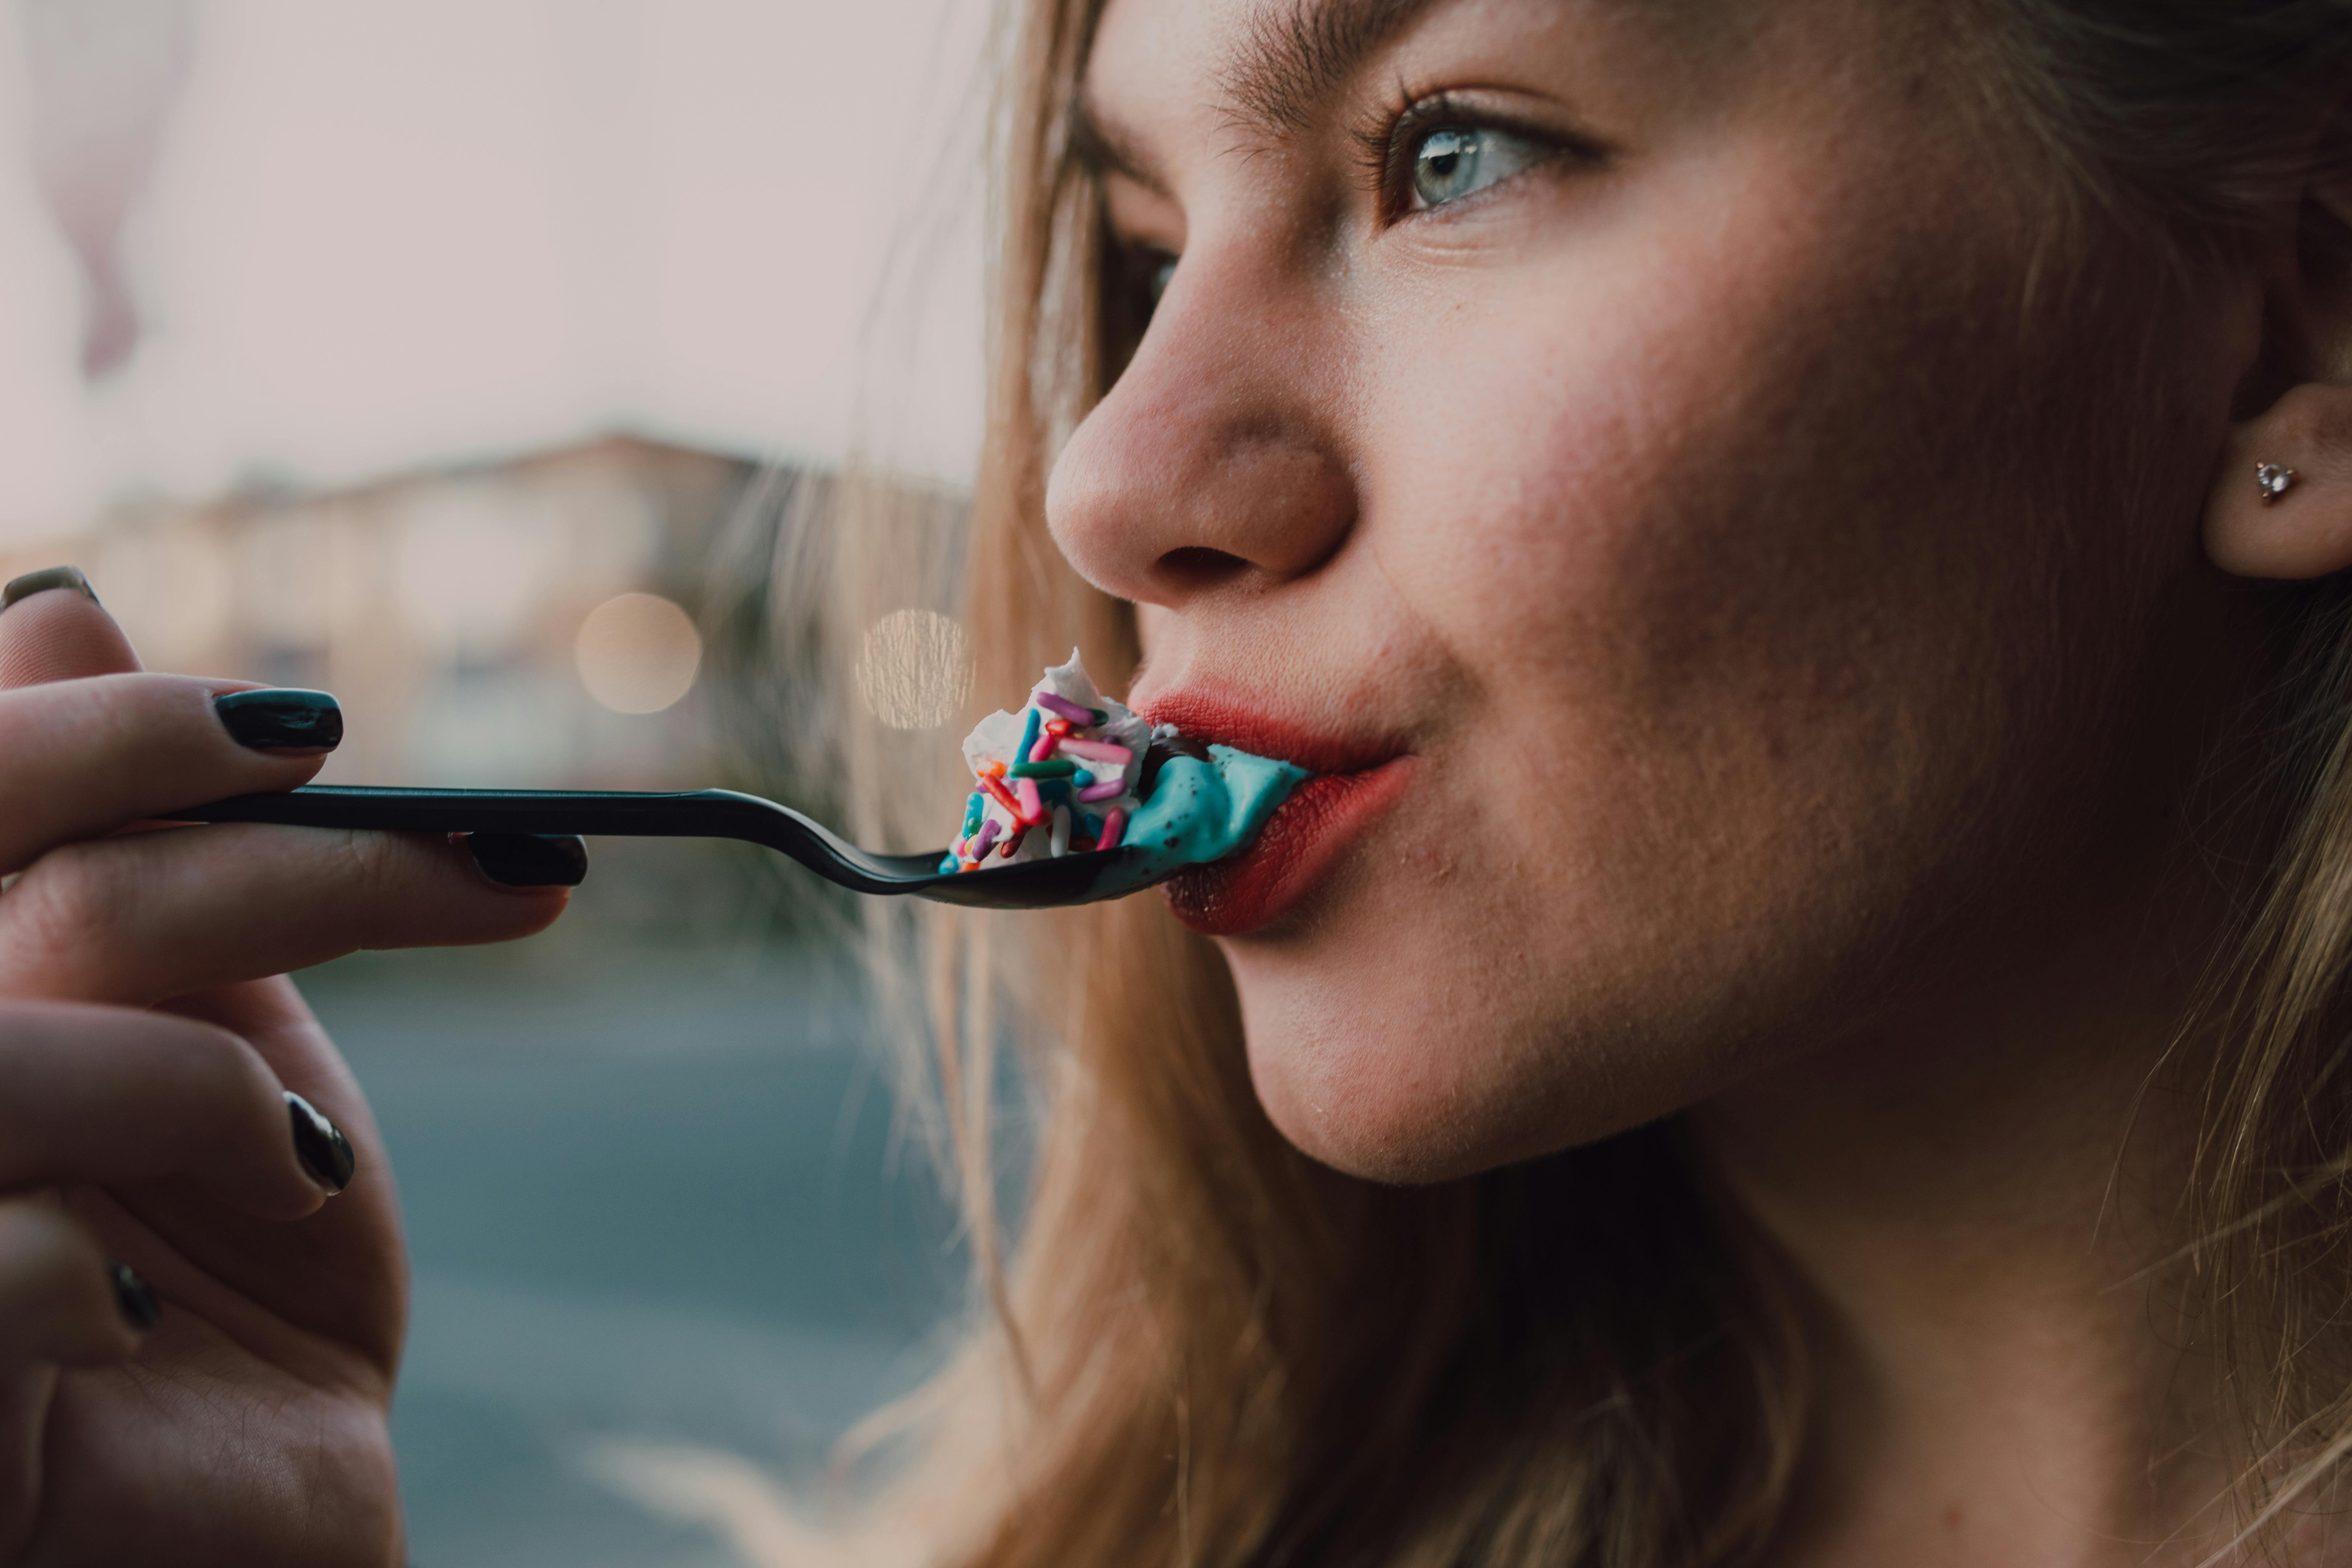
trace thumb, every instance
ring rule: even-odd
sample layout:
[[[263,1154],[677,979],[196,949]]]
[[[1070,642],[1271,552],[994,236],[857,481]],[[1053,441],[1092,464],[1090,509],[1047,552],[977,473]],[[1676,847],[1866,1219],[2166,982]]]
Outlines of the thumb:
[[[0,588],[0,689],[13,689],[66,679],[141,670],[142,663],[119,625],[100,605],[85,574],[77,567],[62,566],[21,575]]]

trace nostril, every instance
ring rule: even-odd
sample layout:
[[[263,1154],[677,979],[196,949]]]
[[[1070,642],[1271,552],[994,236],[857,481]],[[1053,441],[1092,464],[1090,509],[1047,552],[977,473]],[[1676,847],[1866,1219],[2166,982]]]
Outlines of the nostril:
[[[1229,578],[1248,566],[1241,556],[1210,547],[1188,546],[1166,552],[1157,563],[1159,575],[1171,586],[1191,589],[1204,587]]]

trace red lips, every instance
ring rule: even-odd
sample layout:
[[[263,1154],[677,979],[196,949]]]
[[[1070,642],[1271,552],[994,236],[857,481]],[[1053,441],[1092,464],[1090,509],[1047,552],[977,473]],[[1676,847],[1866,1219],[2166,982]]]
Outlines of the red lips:
[[[1343,737],[1272,717],[1238,700],[1195,690],[1176,689],[1152,697],[1142,715],[1156,724],[1172,724],[1189,738],[1227,745],[1255,754],[1289,762],[1317,773],[1344,773],[1367,771],[1403,753],[1408,749],[1402,741],[1378,737]]]
[[[1399,797],[1409,784],[1414,760],[1401,740],[1319,732],[1210,694],[1178,690],[1151,699],[1147,715],[1154,723],[1172,723],[1188,737],[1293,763],[1317,774],[1291,795],[1247,849],[1214,865],[1188,870],[1163,885],[1163,892],[1179,921],[1203,934],[1233,936],[1261,929],[1295,906],[1322,878],[1366,823]]]

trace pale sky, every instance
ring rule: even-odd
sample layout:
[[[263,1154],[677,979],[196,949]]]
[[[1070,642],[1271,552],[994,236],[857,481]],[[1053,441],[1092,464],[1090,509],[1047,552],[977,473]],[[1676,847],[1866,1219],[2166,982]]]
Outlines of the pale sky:
[[[855,438],[915,470],[956,481],[970,477],[979,428],[979,68],[987,0],[201,0],[193,61],[127,247],[149,334],[127,369],[92,391],[80,381],[78,275],[29,174],[25,57],[16,26],[0,24],[0,538],[59,532],[113,498],[147,489],[198,500],[248,477],[335,484],[425,462],[538,447],[621,426],[749,453],[836,458]]]

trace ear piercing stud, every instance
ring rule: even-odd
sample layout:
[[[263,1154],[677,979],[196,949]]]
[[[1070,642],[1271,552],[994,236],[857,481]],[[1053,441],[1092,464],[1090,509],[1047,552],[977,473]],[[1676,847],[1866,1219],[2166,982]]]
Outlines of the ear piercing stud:
[[[2291,489],[2298,477],[2297,469],[2273,463],[2264,463],[2256,469],[2255,479],[2262,503],[2266,506],[2274,503]]]

